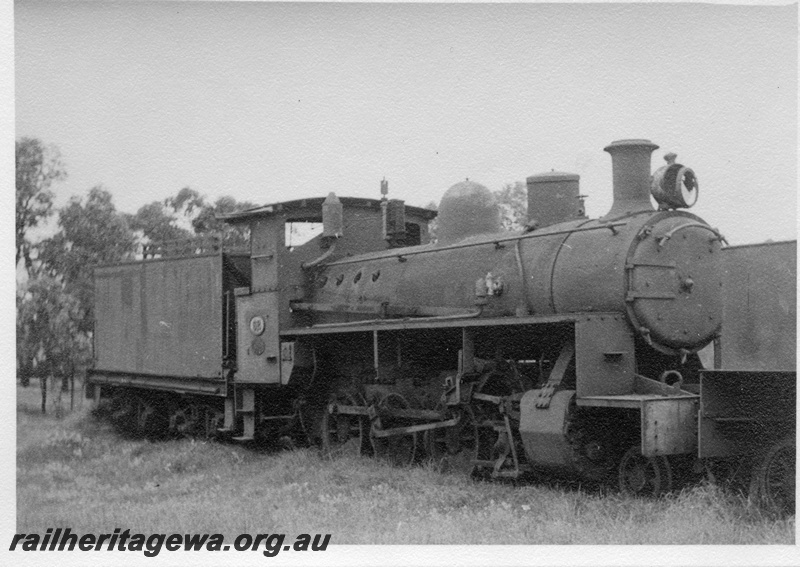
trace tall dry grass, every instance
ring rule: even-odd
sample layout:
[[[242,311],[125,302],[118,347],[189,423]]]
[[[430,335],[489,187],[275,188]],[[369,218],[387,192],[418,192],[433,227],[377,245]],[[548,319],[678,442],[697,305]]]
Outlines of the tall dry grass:
[[[30,394],[24,391],[19,395],[17,433],[17,532],[43,532],[50,527],[69,527],[78,532],[109,532],[118,527],[140,532],[224,533],[227,541],[240,533],[332,533],[332,544],[794,544],[794,518],[779,520],[764,517],[742,499],[705,483],[661,500],[644,500],[537,484],[482,483],[454,474],[441,474],[427,467],[395,468],[378,461],[358,457],[326,459],[313,449],[277,452],[260,451],[229,444],[188,440],[153,441],[122,439],[105,424],[92,418],[87,407],[62,419],[42,415],[27,405]]]

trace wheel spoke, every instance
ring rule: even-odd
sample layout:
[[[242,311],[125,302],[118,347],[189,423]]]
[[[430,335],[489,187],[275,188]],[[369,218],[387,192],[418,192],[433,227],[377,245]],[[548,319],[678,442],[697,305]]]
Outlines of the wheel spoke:
[[[449,428],[431,430],[426,434],[425,441],[430,459],[440,471],[453,471],[468,474],[472,471],[478,452],[478,430],[472,410],[467,406],[460,406],[449,410],[447,418],[451,419],[455,417],[459,418],[458,424]]]
[[[401,466],[409,465],[415,460],[417,444],[417,434],[394,435],[387,437],[378,437],[376,423],[372,422],[370,429],[370,440],[374,453],[377,457],[384,458],[393,464]],[[381,399],[378,405],[379,412],[390,413],[392,409],[407,409],[411,406],[404,397],[397,393],[389,393]],[[409,425],[402,420],[388,417],[381,419],[381,429],[387,429]]]
[[[646,496],[657,497],[671,489],[672,476],[670,466],[666,457],[646,457],[642,455],[638,446],[633,446],[622,457],[619,467],[619,487],[622,492],[636,496]]]
[[[206,439],[215,438],[218,434],[218,429],[221,429],[224,425],[224,412],[216,408],[209,406],[203,407],[203,427],[202,432]]]
[[[790,437],[773,444],[754,469],[750,489],[750,496],[755,502],[769,512],[785,515],[794,514],[796,488],[795,483],[795,443],[794,438]]]
[[[328,456],[345,454],[360,455],[363,441],[363,421],[360,415],[334,414],[326,407],[323,413],[320,426],[323,452]],[[331,402],[343,405],[354,406],[363,405],[359,396],[347,393],[340,393],[331,399]]]

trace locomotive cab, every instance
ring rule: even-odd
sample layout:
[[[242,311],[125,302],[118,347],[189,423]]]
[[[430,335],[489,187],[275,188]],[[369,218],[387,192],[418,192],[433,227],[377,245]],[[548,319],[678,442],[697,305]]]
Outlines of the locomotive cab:
[[[244,224],[249,228],[251,285],[236,289],[236,371],[234,383],[236,395],[227,401],[225,427],[233,430],[241,417],[243,424],[243,439],[253,438],[259,413],[274,413],[276,408],[256,407],[274,402],[283,408],[279,413],[291,413],[291,394],[274,392],[269,403],[257,404],[257,389],[285,386],[290,383],[295,363],[308,364],[307,349],[296,348],[293,341],[281,341],[281,330],[292,324],[291,302],[301,300],[307,296],[309,283],[308,272],[320,259],[333,260],[345,255],[362,254],[386,249],[388,245],[383,235],[381,201],[367,199],[337,198],[332,194],[327,199],[315,198],[278,203],[240,212],[221,215],[221,219],[233,224]],[[408,206],[408,226],[411,237],[427,240],[427,222],[436,215],[433,211]],[[330,228],[333,216],[337,228]]]

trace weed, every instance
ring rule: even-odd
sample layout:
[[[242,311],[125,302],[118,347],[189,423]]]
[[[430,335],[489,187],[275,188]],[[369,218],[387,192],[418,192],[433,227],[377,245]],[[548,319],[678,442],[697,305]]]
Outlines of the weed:
[[[150,441],[142,439],[122,439],[92,417],[87,410],[59,420],[22,411],[18,413],[17,492],[17,532],[45,531],[48,527],[68,525],[76,532],[107,532],[121,526],[144,533],[167,532],[223,533],[228,539],[239,533],[330,533],[337,544],[585,544],[794,543],[794,518],[780,521],[762,516],[746,499],[709,484],[694,486],[660,500],[636,499],[592,489],[587,491],[560,483],[540,484],[480,482],[454,473],[438,473],[434,467],[396,468],[377,460],[348,456],[324,459],[317,450],[257,451],[220,443],[186,440]]]

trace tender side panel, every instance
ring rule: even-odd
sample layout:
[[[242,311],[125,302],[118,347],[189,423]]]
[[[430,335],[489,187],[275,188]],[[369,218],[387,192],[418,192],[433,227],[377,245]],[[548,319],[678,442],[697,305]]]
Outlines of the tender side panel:
[[[222,256],[214,255],[145,262],[98,268],[95,273],[96,294],[95,305],[95,368],[99,370],[163,376],[213,378],[221,376],[223,328]]]
[[[796,366],[796,241],[726,248],[723,252],[724,288],[723,324],[721,344],[721,368],[736,370],[794,370]]]
[[[795,431],[796,384],[796,372],[748,371],[714,371],[708,370],[701,373],[700,444],[700,457],[719,457],[750,453],[762,449],[770,439],[778,439]]]

